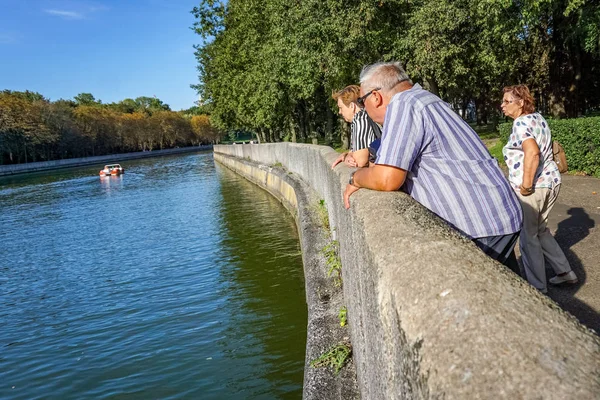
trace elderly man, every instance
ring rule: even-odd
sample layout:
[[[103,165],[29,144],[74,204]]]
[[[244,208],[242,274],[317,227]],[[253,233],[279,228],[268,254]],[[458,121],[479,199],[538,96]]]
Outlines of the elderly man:
[[[472,240],[487,254],[519,273],[513,250],[522,225],[522,213],[518,200],[498,166],[474,131],[443,101],[417,84],[413,84],[398,62],[372,64],[364,68],[360,76],[361,96],[357,101],[374,121],[383,125],[383,132],[380,146],[374,166],[353,172],[343,196],[346,208],[350,207],[349,197],[361,188],[385,191],[395,191],[402,187],[413,198],[446,221],[457,230]]]

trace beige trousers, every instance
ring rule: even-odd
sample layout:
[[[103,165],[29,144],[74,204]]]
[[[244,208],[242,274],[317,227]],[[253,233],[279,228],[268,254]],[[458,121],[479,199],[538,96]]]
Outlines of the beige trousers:
[[[523,225],[520,236],[520,248],[525,275],[528,282],[539,290],[547,289],[547,284],[545,268],[545,259],[557,275],[571,271],[571,267],[563,252],[547,227],[548,216],[556,201],[560,190],[560,184],[552,188],[538,188],[531,196],[523,196],[517,192],[523,211]]]

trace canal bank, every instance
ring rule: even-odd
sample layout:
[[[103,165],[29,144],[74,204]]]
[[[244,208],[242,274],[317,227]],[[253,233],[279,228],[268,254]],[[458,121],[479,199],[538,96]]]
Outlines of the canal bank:
[[[354,360],[361,397],[366,399],[395,398],[532,398],[595,398],[600,391],[600,339],[551,300],[536,291],[501,265],[487,257],[470,241],[461,237],[438,218],[409,197],[399,192],[379,193],[364,190],[354,194],[352,209],[344,210],[342,195],[350,170],[344,166],[331,170],[330,165],[337,155],[332,149],[320,146],[282,143],[264,145],[214,146],[217,161],[227,158],[230,164],[242,162],[266,166],[280,165],[306,183],[327,205],[331,229],[339,243],[342,266],[344,302],[347,306]]]
[[[66,168],[70,168],[98,164],[120,162],[126,160],[130,160],[154,157],[181,154],[211,150],[213,145],[207,145],[205,146],[198,146],[170,149],[128,153],[89,157],[38,162],[22,164],[0,165],[0,176],[5,176],[21,174],[33,172],[39,172]]]
[[[341,326],[339,315],[341,309],[345,308],[342,288],[334,275],[329,274],[324,251],[331,243],[332,239],[328,221],[324,221],[320,209],[324,209],[319,195],[295,175],[276,165],[260,165],[250,161],[215,153],[215,160],[269,192],[285,206],[295,219],[299,234],[303,257],[306,298],[308,313],[307,341],[305,362],[303,398],[308,400],[335,399],[353,400],[359,398],[355,367],[351,358],[337,376],[330,368],[315,368],[310,364],[336,346],[344,346],[349,340],[348,326]]]

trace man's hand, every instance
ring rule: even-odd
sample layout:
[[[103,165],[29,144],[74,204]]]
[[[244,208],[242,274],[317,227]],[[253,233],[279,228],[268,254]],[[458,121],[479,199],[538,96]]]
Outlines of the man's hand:
[[[349,153],[347,152],[343,152],[345,153],[340,154],[333,163],[332,162],[331,168],[334,169],[336,165],[342,162],[344,162],[347,157]]]
[[[348,153],[344,161],[346,165],[352,168],[354,168],[358,167],[358,164],[353,156],[353,154],[352,153]]]
[[[376,164],[367,168],[360,168],[353,172],[352,177],[352,184],[347,185],[343,195],[344,205],[347,210],[350,206],[349,197],[360,188],[364,188],[381,191],[396,191],[403,185],[408,171],[397,167],[385,165]]]
[[[353,185],[347,184],[346,188],[343,195],[344,203],[346,209],[350,209],[350,203],[349,199],[352,194],[360,189],[360,188]]]

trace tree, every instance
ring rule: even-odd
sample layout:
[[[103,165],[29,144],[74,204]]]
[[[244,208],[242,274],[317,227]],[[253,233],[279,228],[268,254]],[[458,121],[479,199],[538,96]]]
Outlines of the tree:
[[[39,93],[3,91],[0,94],[0,163],[13,163],[119,153],[126,151],[137,151],[197,144],[198,140],[192,130],[189,118],[183,114],[170,111],[168,105],[155,98],[126,99],[118,103],[103,104],[88,93],[82,93],[73,100],[59,100],[51,103]]]
[[[196,145],[203,143],[218,143],[222,137],[218,130],[213,127],[210,122],[210,117],[207,115],[196,115],[191,117],[190,123],[193,135],[192,142]]]
[[[0,94],[0,151],[8,158],[7,162],[14,162],[15,153],[20,162],[34,161],[41,156],[45,155],[44,147],[57,141],[58,136],[48,128],[45,119],[46,108],[48,103],[42,96],[31,95],[32,92],[15,92],[5,91]]]
[[[94,96],[90,93],[81,93],[74,97],[74,101],[75,101],[77,105],[89,106],[102,104],[101,103],[101,101],[97,101]]]
[[[200,83],[195,86],[204,102],[211,105],[211,116],[215,125],[224,130],[252,130],[261,141],[298,140],[320,137],[329,141],[341,134],[333,112],[336,105],[328,98],[331,91],[356,82],[363,65],[382,60],[400,60],[413,79],[451,103],[460,111],[473,101],[477,106],[479,122],[496,119],[501,88],[507,84],[528,83],[542,100],[548,97],[555,115],[572,115],[600,105],[600,70],[596,66],[600,51],[600,7],[598,3],[579,0],[512,2],[504,0],[417,0],[408,2],[397,0],[370,1],[308,0],[299,1],[269,0],[258,2],[247,0],[204,0],[191,11],[196,18],[194,30],[205,39],[204,45],[196,47]],[[579,84],[585,78],[587,85]]]
[[[138,112],[144,112],[151,116],[154,112],[161,111],[170,111],[169,105],[164,103],[156,97],[150,97],[143,96],[137,97],[134,101],[136,106],[135,110]]]

